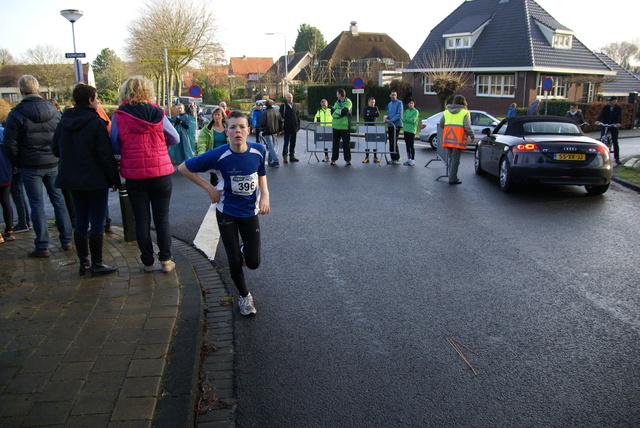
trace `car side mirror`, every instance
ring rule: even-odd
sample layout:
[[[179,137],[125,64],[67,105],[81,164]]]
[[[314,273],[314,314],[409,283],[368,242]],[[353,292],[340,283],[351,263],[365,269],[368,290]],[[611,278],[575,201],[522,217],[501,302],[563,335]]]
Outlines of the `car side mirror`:
[[[498,124],[498,122],[495,121],[490,124],[494,127],[496,127]]]
[[[482,134],[487,136],[491,136],[491,128],[483,128],[481,132]]]

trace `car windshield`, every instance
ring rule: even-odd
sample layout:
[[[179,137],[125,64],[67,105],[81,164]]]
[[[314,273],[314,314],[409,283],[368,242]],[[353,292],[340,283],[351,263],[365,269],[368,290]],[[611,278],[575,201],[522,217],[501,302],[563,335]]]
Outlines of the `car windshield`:
[[[556,134],[560,135],[571,134],[579,134],[581,133],[578,127],[574,123],[538,121],[534,122],[523,123],[523,129],[525,134]]]
[[[204,108],[204,112],[203,114],[207,115],[211,115],[215,107],[216,106],[209,106]]]

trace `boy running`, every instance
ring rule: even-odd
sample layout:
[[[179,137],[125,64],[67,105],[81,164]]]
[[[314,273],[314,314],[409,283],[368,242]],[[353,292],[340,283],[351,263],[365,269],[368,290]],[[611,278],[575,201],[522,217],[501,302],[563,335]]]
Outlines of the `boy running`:
[[[243,270],[243,258],[248,269],[257,269],[260,264],[260,231],[258,214],[267,215],[270,211],[270,206],[265,165],[265,147],[260,144],[247,142],[250,129],[246,116],[242,112],[234,111],[227,116],[225,131],[229,138],[229,144],[215,148],[182,163],[177,170],[206,191],[215,205],[219,231],[228,259],[232,279],[239,292],[238,304],[242,315],[256,314],[251,293],[247,290]],[[200,177],[199,172],[213,171],[219,178],[216,188],[208,181]]]

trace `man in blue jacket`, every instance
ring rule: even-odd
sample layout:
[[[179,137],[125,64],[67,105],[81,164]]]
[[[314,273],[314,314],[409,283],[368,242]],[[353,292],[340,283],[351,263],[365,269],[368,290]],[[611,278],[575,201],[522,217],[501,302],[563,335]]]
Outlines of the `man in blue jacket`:
[[[384,118],[388,125],[389,150],[391,153],[390,155],[391,159],[390,164],[400,164],[400,157],[397,145],[400,131],[403,125],[402,121],[403,111],[403,104],[398,98],[396,90],[392,90],[390,94],[391,101],[387,105],[387,116]]]
[[[54,132],[60,119],[60,113],[53,104],[45,100],[39,95],[40,91],[37,79],[30,75],[22,75],[18,81],[18,87],[23,97],[22,101],[11,110],[6,120],[5,133],[5,153],[13,165],[21,168],[21,174],[31,209],[32,224],[36,234],[34,251],[30,252],[28,256],[46,258],[51,256],[49,249],[49,237],[47,221],[44,208],[43,185],[53,206],[61,244],[63,251],[72,251],[72,229],[70,219],[62,193],[54,184],[58,170],[58,159],[53,155],[51,144]]]

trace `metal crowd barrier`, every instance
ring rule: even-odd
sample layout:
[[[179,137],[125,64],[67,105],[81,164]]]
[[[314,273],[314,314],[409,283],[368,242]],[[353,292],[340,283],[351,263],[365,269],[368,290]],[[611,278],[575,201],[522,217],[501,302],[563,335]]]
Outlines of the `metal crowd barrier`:
[[[351,126],[350,143],[351,153],[366,153],[367,150],[371,151],[376,150],[378,155],[384,154],[386,162],[389,162],[387,155],[398,153],[398,151],[389,152],[387,141],[387,124],[383,123],[368,124],[354,121]],[[311,122],[306,127],[307,152],[315,156],[316,159],[319,163],[318,153],[324,153],[326,149],[331,154],[333,143],[333,130],[330,123],[324,122]],[[343,152],[342,141],[340,143],[340,152]],[[398,145],[396,140],[396,150]]]

